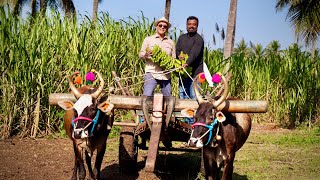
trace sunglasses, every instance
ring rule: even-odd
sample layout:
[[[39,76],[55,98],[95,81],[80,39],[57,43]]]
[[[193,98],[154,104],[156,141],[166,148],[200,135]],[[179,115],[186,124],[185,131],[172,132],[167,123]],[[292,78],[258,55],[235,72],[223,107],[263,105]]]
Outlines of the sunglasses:
[[[167,28],[167,25],[159,24],[158,27],[163,28],[161,27],[166,28]]]

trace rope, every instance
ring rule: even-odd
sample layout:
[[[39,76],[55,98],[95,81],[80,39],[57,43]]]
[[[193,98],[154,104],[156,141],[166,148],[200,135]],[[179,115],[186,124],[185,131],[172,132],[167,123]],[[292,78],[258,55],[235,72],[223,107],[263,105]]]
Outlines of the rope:
[[[191,99],[186,92],[186,90],[185,90],[183,82],[179,71],[179,79],[182,86],[184,92],[188,99]],[[193,79],[192,78],[192,80],[193,80]]]
[[[183,90],[186,95],[188,99],[191,99],[186,92],[186,91],[183,84],[180,72],[179,73],[179,77]],[[182,66],[182,67],[185,72],[193,82],[194,84],[194,80],[185,68]],[[196,83],[197,87],[201,90],[199,91],[202,91],[202,88],[197,84]]]
[[[173,72],[184,67],[181,66],[180,67],[167,70],[161,71],[154,73],[152,74],[156,74],[154,78],[152,75],[152,78],[147,80],[144,80],[140,82],[126,86],[124,86],[121,88],[115,88],[114,91],[117,91],[115,92],[122,90],[126,88],[129,88],[143,83],[154,79],[163,75],[165,75]],[[133,78],[143,76],[146,74],[142,74],[144,75],[139,75],[123,78],[118,77],[113,80],[117,81],[124,80]],[[113,83],[115,83],[114,81]]]

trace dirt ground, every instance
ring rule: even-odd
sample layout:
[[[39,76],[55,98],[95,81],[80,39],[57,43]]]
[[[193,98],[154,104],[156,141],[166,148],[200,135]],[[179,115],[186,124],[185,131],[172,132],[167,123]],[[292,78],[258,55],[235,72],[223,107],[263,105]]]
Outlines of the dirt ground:
[[[13,180],[24,179],[29,180],[40,180],[50,179],[61,180],[70,179],[73,171],[74,158],[72,144],[70,140],[61,138],[55,139],[42,138],[40,139],[33,139],[25,138],[23,139],[15,138],[0,141],[0,157],[1,161],[0,170],[0,179]],[[157,159],[156,169],[155,173],[148,173],[144,171],[145,162],[147,151],[145,150],[139,150],[138,163],[138,174],[124,175],[119,172],[118,157],[118,139],[108,139],[107,149],[102,166],[102,179],[187,179],[196,179],[198,175],[200,164],[200,152],[177,152],[161,151]],[[273,131],[276,127],[270,126],[260,127],[254,126],[252,130],[255,131]]]

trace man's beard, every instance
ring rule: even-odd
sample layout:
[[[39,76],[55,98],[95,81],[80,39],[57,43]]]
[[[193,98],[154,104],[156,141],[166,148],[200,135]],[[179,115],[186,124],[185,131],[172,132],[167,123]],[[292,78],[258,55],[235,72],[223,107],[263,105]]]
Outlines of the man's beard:
[[[197,32],[197,28],[191,28],[187,29],[188,33],[196,33]]]
[[[193,35],[197,33],[197,29],[188,29],[188,34],[189,34]]]

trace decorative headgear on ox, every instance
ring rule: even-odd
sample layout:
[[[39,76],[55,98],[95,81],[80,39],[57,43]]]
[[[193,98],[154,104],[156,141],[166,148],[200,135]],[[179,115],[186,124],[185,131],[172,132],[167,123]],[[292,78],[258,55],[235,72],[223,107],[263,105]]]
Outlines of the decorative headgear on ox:
[[[224,102],[228,94],[228,83],[224,76],[221,75],[221,79],[223,84],[224,91],[222,95],[219,97],[208,100],[204,99],[202,95],[200,94],[199,89],[197,83],[193,83],[193,87],[199,106],[197,110],[191,108],[183,109],[181,112],[184,116],[189,117],[194,117],[195,122],[192,126],[193,129],[188,143],[190,147],[191,146],[195,146],[200,148],[211,143],[215,141],[219,142],[221,140],[221,136],[218,135],[219,127],[219,123],[223,122],[226,118],[222,112],[215,110],[222,102]],[[197,76],[194,82],[197,82]]]
[[[80,72],[76,72],[68,78],[69,85],[71,89],[77,100],[74,104],[71,100],[63,100],[58,102],[58,105],[67,111],[72,110],[74,115],[72,120],[73,130],[72,137],[76,139],[85,139],[94,134],[94,131],[99,121],[103,120],[106,115],[110,115],[114,106],[110,103],[107,102],[99,97],[102,92],[103,92],[103,88],[105,83],[100,73],[96,71],[95,72],[99,78],[100,82],[100,86],[96,90],[93,88],[87,88],[87,90],[84,94],[76,88],[73,82],[73,77]]]

